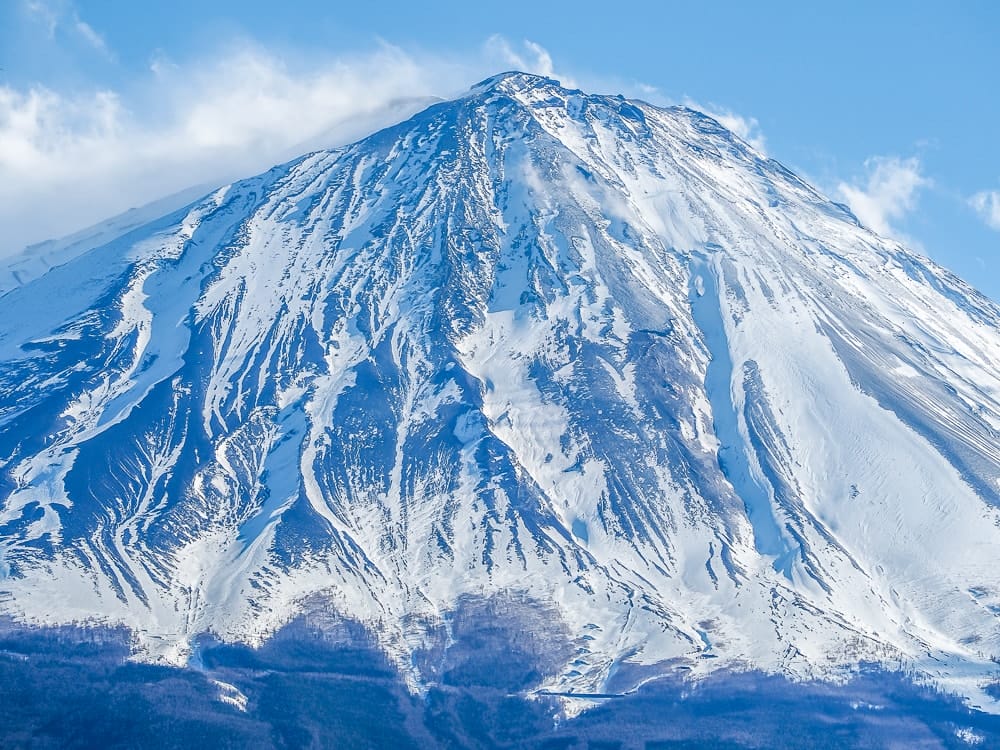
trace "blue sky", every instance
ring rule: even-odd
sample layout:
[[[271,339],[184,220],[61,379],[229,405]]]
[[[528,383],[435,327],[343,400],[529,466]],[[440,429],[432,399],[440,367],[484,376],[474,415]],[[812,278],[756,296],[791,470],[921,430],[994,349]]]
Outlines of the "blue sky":
[[[1000,149],[996,135],[1000,114],[1000,2],[842,2],[821,8],[801,2],[629,3],[510,1],[495,4],[230,0],[127,3],[104,0],[3,0],[0,11],[0,222],[6,230],[0,251],[74,229],[181,188],[245,176],[307,148],[349,140],[405,114],[427,96],[452,96],[490,73],[518,66],[552,74],[589,90],[622,92],[658,103],[687,102],[703,107],[838,200],[850,202],[862,219],[944,263],[992,297],[1000,300]]]

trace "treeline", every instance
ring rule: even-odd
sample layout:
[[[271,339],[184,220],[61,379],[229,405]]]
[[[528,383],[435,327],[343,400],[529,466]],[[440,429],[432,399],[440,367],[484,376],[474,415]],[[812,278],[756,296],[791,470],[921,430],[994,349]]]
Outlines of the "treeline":
[[[535,748],[600,750],[781,747],[812,748],[923,746],[966,748],[968,737],[982,738],[982,747],[1000,746],[1000,719],[965,707],[956,699],[915,683],[906,675],[870,667],[847,684],[797,683],[759,673],[719,674],[698,682],[665,677],[628,696],[609,699],[572,720],[558,720],[559,704],[554,696],[527,698],[525,690],[538,685],[549,664],[530,661],[540,645],[537,638],[518,648],[508,638],[525,624],[506,621],[502,608],[477,606],[469,609],[453,632],[457,639],[433,655],[440,660],[439,681],[422,696],[411,695],[392,666],[360,629],[342,629],[333,636],[314,620],[298,621],[258,650],[206,641],[199,644],[201,671],[128,663],[129,632],[96,626],[74,629],[0,629],[0,748],[441,748]],[[233,685],[246,697],[246,711],[223,701],[215,679]]]

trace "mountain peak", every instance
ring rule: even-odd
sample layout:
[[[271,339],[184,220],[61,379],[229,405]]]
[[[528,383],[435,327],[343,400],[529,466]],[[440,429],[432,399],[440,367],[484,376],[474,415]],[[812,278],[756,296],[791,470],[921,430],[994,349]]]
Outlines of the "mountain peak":
[[[474,85],[470,90],[473,93],[496,91],[507,93],[516,93],[542,87],[550,87],[562,89],[561,81],[537,74],[513,70],[494,75]]]

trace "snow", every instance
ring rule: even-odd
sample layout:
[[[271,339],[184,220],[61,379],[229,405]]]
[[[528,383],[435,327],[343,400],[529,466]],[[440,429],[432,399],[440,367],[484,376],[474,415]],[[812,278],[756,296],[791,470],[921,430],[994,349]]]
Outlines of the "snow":
[[[598,694],[623,664],[645,667],[637,682],[682,662],[695,673],[750,666],[803,678],[842,679],[864,659],[905,666],[988,707],[996,705],[980,688],[1000,650],[1000,439],[1000,309],[944,270],[860,226],[848,213],[699,113],[565,90],[547,79],[509,74],[347,148],[313,154],[219,190],[163,218],[96,229],[0,296],[0,609],[34,623],[118,621],[136,630],[137,658],[184,664],[199,633],[259,644],[319,597],[371,629],[417,690],[423,678],[413,661],[464,598],[510,593],[555,608],[576,654],[541,689]],[[243,711],[247,700],[220,682],[220,699]]]
[[[230,705],[239,711],[246,713],[249,699],[236,686],[213,678],[212,682],[219,690],[217,698],[220,702]]]

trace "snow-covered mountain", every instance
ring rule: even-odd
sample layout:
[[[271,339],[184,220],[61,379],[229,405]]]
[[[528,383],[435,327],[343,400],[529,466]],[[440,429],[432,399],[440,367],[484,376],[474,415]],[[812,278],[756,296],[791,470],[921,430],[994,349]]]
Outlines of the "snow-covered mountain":
[[[754,666],[802,677],[837,677],[864,659],[912,668],[981,702],[1000,636],[1000,308],[945,270],[862,227],[850,213],[698,112],[564,89],[548,78],[503,74],[352,146],[307,155],[93,247],[74,244],[59,264],[0,295],[0,612],[35,624],[107,620],[134,628],[139,656],[184,664],[199,634],[258,643],[318,601],[370,629],[415,685],[434,679],[433,650],[448,639],[468,601],[492,601],[555,659],[544,687],[561,693],[626,689],[667,670]]]

